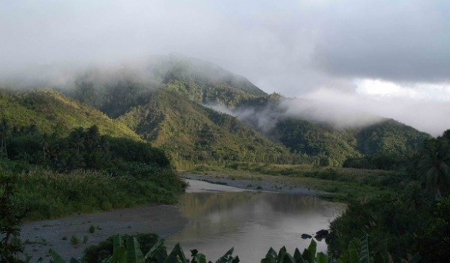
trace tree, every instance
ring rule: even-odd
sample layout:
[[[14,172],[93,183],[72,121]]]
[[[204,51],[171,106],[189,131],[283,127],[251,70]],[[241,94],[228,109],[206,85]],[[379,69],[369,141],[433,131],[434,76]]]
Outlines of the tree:
[[[24,262],[18,258],[18,254],[22,253],[23,251],[22,245],[19,239],[17,238],[20,232],[21,220],[25,217],[28,210],[27,208],[23,209],[17,207],[15,204],[13,199],[14,177],[9,175],[5,176],[0,176],[0,238],[1,236],[0,244],[0,262],[7,262],[11,263],[18,262]]]
[[[419,176],[425,184],[426,189],[432,193],[436,199],[442,199],[442,191],[448,191],[450,183],[450,170],[447,163],[450,159],[450,140],[445,136],[426,141],[418,163],[418,168]],[[444,135],[448,134],[447,130]]]
[[[7,145],[6,140],[10,132],[10,128],[9,124],[7,120],[3,118],[1,122],[0,123],[0,141],[1,139],[0,146],[0,157],[4,157],[8,158]]]

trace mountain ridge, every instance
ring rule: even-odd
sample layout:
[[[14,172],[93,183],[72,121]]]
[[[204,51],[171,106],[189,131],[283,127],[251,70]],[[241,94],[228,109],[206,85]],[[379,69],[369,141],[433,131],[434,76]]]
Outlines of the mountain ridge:
[[[74,99],[66,99],[66,104],[81,105],[88,105],[101,111],[120,127],[126,133],[136,139],[141,138],[166,151],[176,165],[189,166],[200,163],[220,164],[231,161],[288,163],[305,161],[319,163],[326,157],[328,165],[341,166],[346,159],[381,153],[399,155],[404,155],[418,148],[424,139],[431,137],[395,120],[382,119],[378,122],[360,127],[336,128],[326,122],[315,121],[288,111],[285,104],[288,99],[277,93],[269,95],[243,77],[231,73],[209,62],[177,56],[166,56],[147,63],[142,62],[139,67],[133,67],[104,70],[89,70],[77,76],[72,87],[60,91]],[[218,106],[223,107],[228,114],[218,111]],[[305,103],[297,99],[296,103]]]

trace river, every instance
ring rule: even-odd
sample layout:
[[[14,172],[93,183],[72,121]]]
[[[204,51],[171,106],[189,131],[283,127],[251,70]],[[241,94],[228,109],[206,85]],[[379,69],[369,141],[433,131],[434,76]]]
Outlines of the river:
[[[234,248],[234,255],[238,255],[242,262],[259,262],[271,247],[278,251],[282,246],[286,246],[289,253],[293,253],[296,247],[301,251],[310,244],[311,240],[300,238],[303,233],[314,235],[316,231],[329,228],[329,224],[343,209],[342,205],[325,201],[313,196],[307,196],[269,192],[244,191],[236,188],[190,180],[188,192],[181,197],[180,206],[182,214],[188,218],[191,223],[181,231],[167,238],[166,243],[170,249],[179,242],[187,255],[194,248],[205,254],[208,260],[215,261],[233,246]],[[318,251],[326,252],[326,246],[325,241],[318,241]]]
[[[188,180],[190,186],[180,198],[180,202],[178,206],[164,205],[150,205],[134,208],[128,208],[96,213],[73,215],[57,219],[23,223],[20,237],[25,243],[25,252],[33,257],[32,263],[41,257],[48,262],[48,251],[51,247],[68,261],[71,257],[80,258],[85,248],[98,243],[115,234],[157,233],[165,239],[169,249],[180,242],[187,256],[191,255],[188,250],[195,248],[206,255],[208,260],[215,261],[231,247],[235,248],[234,255],[238,255],[242,262],[260,262],[270,247],[277,250],[284,245],[291,254],[297,246],[302,251],[311,241],[301,239],[301,234],[306,233],[312,235],[318,230],[328,228],[329,223],[343,210],[341,205],[324,201],[316,197],[281,193],[253,191],[195,180]],[[326,251],[326,243],[318,242],[318,251]],[[96,229],[92,234],[88,229],[94,225]],[[77,245],[71,241],[74,237],[78,239]]]

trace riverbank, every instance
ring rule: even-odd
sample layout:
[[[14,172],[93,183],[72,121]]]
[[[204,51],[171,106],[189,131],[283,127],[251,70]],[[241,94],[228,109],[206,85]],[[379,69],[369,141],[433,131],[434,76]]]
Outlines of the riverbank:
[[[104,212],[66,216],[58,219],[29,222],[23,224],[20,238],[25,244],[25,253],[33,256],[33,262],[41,257],[47,262],[49,248],[58,252],[64,259],[68,260],[72,257],[80,258],[87,247],[97,244],[115,234],[122,234],[155,233],[164,238],[183,230],[190,222],[182,213],[178,205],[150,205],[141,207],[120,209]],[[184,172],[179,175],[184,179],[192,180],[186,191],[187,193],[212,192],[270,191],[291,194],[314,196],[326,194],[316,190],[306,188],[289,177],[281,177],[266,175],[249,175],[238,178],[215,173],[202,175]]]
[[[190,171],[179,171],[181,175],[187,178],[196,178],[217,183],[255,190],[274,191],[283,193],[287,193],[309,195],[316,195],[329,200],[341,202],[347,202],[357,200],[369,200],[378,196],[394,194],[404,187],[402,183],[405,178],[404,174],[393,171],[372,170],[332,167],[317,167],[308,164],[296,165],[260,164],[235,163],[225,167],[218,167],[202,165]]]
[[[48,249],[53,249],[65,259],[68,260],[73,257],[77,259],[81,257],[85,248],[97,244],[102,241],[115,234],[127,234],[132,235],[140,233],[155,233],[163,238],[180,231],[189,223],[189,220],[183,216],[178,206],[172,205],[150,205],[141,207],[120,209],[104,212],[89,214],[74,215],[52,220],[46,220],[23,223],[20,239],[25,243],[25,253],[33,256],[32,261],[33,262],[42,257],[46,263],[48,260]]]
[[[268,191],[290,194],[306,195],[310,196],[317,195],[326,195],[327,193],[309,188],[305,187],[289,177],[281,177],[266,175],[255,175],[249,174],[238,177],[225,175],[224,174],[211,172],[211,173],[202,175],[188,172],[184,172],[180,175],[185,179],[198,180],[224,186],[229,186],[245,190]]]

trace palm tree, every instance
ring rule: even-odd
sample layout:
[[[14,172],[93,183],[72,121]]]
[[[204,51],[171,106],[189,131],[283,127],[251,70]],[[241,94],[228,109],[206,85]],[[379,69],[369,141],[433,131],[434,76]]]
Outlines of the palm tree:
[[[434,194],[435,199],[442,199],[442,191],[447,191],[449,187],[450,183],[450,167],[446,164],[450,159],[450,153],[449,140],[440,136],[438,139],[434,139],[430,140],[425,143],[421,158],[418,164],[420,178],[425,182],[426,189]]]
[[[428,171],[426,175],[426,183],[427,189],[432,191],[434,194],[436,199],[438,200],[442,198],[441,189],[447,190],[449,184],[450,178],[450,171],[448,165],[443,162],[442,156],[438,153],[436,153],[434,164]]]

